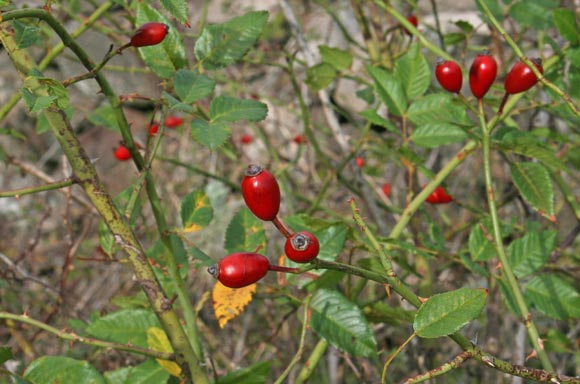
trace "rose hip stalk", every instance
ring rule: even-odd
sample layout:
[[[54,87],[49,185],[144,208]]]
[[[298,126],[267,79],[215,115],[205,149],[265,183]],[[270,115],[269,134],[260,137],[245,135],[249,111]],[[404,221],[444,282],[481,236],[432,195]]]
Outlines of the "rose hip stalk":
[[[242,195],[247,206],[254,215],[260,219],[266,221],[272,221],[278,230],[287,238],[292,234],[278,218],[277,215],[279,211],[281,198],[280,189],[277,180],[270,172],[255,164],[252,164],[248,166],[242,181]]]
[[[538,79],[536,75],[528,65],[521,61],[518,61],[512,68],[506,77],[504,85],[505,93],[499,108],[498,113],[501,114],[509,96],[509,95],[524,92],[532,88],[538,81]],[[538,71],[542,74],[544,73],[541,58],[535,58],[531,60]]]
[[[270,268],[270,262],[266,257],[260,254],[249,252],[237,252],[229,255],[220,260],[217,264],[209,267],[208,272],[217,279],[225,286],[232,288],[241,288],[253,284],[265,276]]]

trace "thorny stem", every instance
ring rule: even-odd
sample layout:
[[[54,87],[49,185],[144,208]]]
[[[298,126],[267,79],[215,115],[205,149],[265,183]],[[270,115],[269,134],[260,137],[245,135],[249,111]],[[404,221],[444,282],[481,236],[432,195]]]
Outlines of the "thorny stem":
[[[43,322],[33,319],[26,315],[18,315],[2,311],[0,314],[0,319],[7,319],[31,325],[53,334],[62,339],[67,341],[76,342],[97,347],[111,349],[128,352],[164,360],[175,361],[175,357],[173,353],[164,352],[136,346],[105,341],[76,335],[76,334],[63,331],[48,325]]]
[[[472,357],[470,352],[466,351],[463,351],[454,358],[439,367],[433,369],[404,381],[404,384],[414,384],[426,381],[436,377],[440,376],[460,367],[463,363]]]
[[[500,261],[502,265],[503,274],[508,284],[516,302],[519,311],[533,346],[538,355],[543,367],[548,370],[553,370],[553,367],[543,347],[540,343],[540,336],[533,322],[517,280],[507,257],[503,243],[503,237],[501,231],[500,222],[496,205],[495,200],[491,162],[491,130],[486,124],[483,106],[483,99],[478,99],[479,113],[479,117],[483,138],[483,156],[485,180],[489,210],[493,228],[493,238],[495,247]]]
[[[164,295],[151,267],[144,256],[144,252],[127,222],[122,219],[111,198],[99,179],[94,167],[86,155],[63,112],[51,107],[44,112],[55,135],[71,164],[73,171],[79,182],[100,213],[118,242],[127,253],[138,278],[169,338],[176,352],[177,359],[185,372],[190,372],[196,382],[207,383],[207,378],[200,366],[201,348],[195,322],[195,315],[189,301],[174,257],[173,246],[153,180],[149,173],[146,178],[146,188],[166,251],[165,256],[168,269],[178,292],[178,298],[184,314],[189,332],[189,337],[184,333],[176,313],[168,300]],[[38,18],[48,23],[63,41],[64,45],[70,48],[89,71],[95,66],[86,53],[51,14],[41,9],[25,9],[3,13],[3,21],[21,18]],[[118,99],[107,80],[99,71],[95,77],[114,110],[124,140],[138,168],[143,171],[144,162],[136,146]],[[34,66],[33,61],[23,50],[16,50],[11,35],[0,30],[5,48],[9,51],[7,44],[13,45],[10,52],[15,66],[23,76],[27,76]]]

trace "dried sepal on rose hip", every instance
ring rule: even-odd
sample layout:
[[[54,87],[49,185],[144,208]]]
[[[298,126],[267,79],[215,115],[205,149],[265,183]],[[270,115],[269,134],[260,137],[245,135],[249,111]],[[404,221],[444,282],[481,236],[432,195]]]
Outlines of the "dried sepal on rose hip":
[[[279,211],[281,198],[280,189],[277,180],[270,172],[255,164],[250,164],[246,171],[241,184],[243,197],[247,206],[254,215],[260,219],[266,221],[271,221],[275,219]]]
[[[252,284],[258,281],[265,276],[270,268],[270,263],[267,257],[260,254],[251,252],[237,252],[229,255],[223,258],[215,265],[209,267],[207,271],[225,286],[231,288],[241,288]]]
[[[484,52],[477,55],[470,68],[469,77],[469,83],[472,94],[479,100],[483,98],[494,82],[497,75],[497,62],[488,52]]]
[[[285,246],[285,255],[291,260],[297,263],[308,263],[318,256],[320,248],[319,241],[315,235],[307,231],[301,231],[294,234],[286,239]]]

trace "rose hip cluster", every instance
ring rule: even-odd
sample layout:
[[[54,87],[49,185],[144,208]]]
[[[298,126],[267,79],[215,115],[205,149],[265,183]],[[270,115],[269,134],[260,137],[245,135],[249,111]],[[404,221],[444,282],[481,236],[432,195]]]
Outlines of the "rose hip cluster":
[[[469,75],[469,84],[471,92],[478,100],[482,100],[496,79],[497,73],[497,61],[488,53],[480,53],[474,60],[470,68]],[[537,77],[530,67],[522,61],[518,61],[511,69],[506,77],[504,84],[505,93],[497,113],[502,113],[504,105],[510,95],[527,91],[535,85],[538,81]],[[463,76],[460,66],[455,61],[439,59],[437,63],[435,74],[438,81],[441,86],[448,91],[454,93],[460,93],[462,86]],[[540,58],[536,58],[531,60],[538,71],[543,75],[543,67]]]
[[[276,179],[270,172],[257,165],[252,164],[248,166],[242,181],[242,195],[247,206],[254,215],[264,221],[271,221],[275,226],[286,238],[284,248],[286,256],[291,260],[297,263],[308,263],[317,257],[320,249],[319,241],[315,235],[308,231],[292,232],[286,227],[278,217],[281,198],[280,188]],[[270,265],[268,258],[260,254],[252,252],[238,252],[224,257],[215,265],[208,268],[208,272],[216,278],[224,285],[231,288],[241,288],[254,283],[264,277],[269,270],[281,270],[281,267]]]

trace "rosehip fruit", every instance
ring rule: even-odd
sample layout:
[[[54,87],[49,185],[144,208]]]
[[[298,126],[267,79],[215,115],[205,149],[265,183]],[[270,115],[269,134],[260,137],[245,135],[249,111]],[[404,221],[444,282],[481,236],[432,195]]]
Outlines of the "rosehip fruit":
[[[392,187],[390,183],[384,183],[381,187],[382,190],[386,197],[390,197],[391,193],[391,189]]]
[[[407,17],[407,21],[411,24],[416,28],[417,28],[418,24],[418,18],[416,17],[417,16],[412,14]],[[406,28],[404,28],[405,33],[408,35],[412,35],[410,31]]]
[[[302,144],[306,142],[307,141],[307,137],[304,135],[296,135],[293,139],[293,141],[297,144]]]
[[[361,156],[357,156],[355,160],[356,164],[359,168],[361,168],[365,165],[365,161],[363,157]]]
[[[167,34],[170,27],[166,24],[158,22],[147,22],[139,27],[133,36],[127,46],[142,47],[147,46],[156,45],[162,42]]]
[[[453,197],[447,193],[443,187],[441,186],[437,186],[435,190],[428,196],[426,200],[428,203],[435,204],[445,204],[449,203],[453,201]]]
[[[312,233],[305,231],[301,231],[287,238],[284,247],[286,256],[291,260],[297,263],[307,263],[317,257],[320,248],[318,240]]]
[[[215,265],[209,267],[208,272],[217,279],[225,286],[232,288],[241,288],[255,283],[266,275],[270,267],[270,262],[266,257],[260,254],[249,252],[241,252],[231,254],[223,258]]]
[[[435,73],[438,81],[441,86],[448,91],[454,93],[459,93],[462,87],[462,83],[463,79],[462,72],[460,66],[456,62],[448,60],[440,59],[437,62]]]
[[[155,136],[158,132],[159,128],[159,124],[157,123],[152,123],[149,127],[149,135],[151,136]]]
[[[469,81],[471,92],[478,100],[483,98],[488,91],[495,80],[497,73],[497,63],[493,57],[488,53],[484,53],[477,55],[471,66],[469,76]]]
[[[274,176],[268,171],[257,165],[252,164],[248,166],[242,181],[242,193],[245,203],[253,214],[260,219],[266,221],[271,221],[276,218],[279,210],[281,197],[278,183]]]
[[[253,139],[252,135],[248,134],[244,134],[240,139],[242,144],[248,144],[252,142],[253,140]]]
[[[126,161],[130,159],[131,159],[131,155],[129,151],[125,146],[122,145],[115,149],[114,154],[115,158],[120,161]]]
[[[534,72],[523,62],[519,61],[512,67],[505,80],[505,84],[504,85],[506,93],[511,94],[515,94],[527,91],[535,85],[538,81],[538,79]],[[531,60],[540,73],[543,74],[543,68],[541,60],[542,59],[536,58]]]
[[[183,123],[183,119],[181,117],[175,116],[167,116],[164,123],[167,128],[175,128],[182,124]]]

